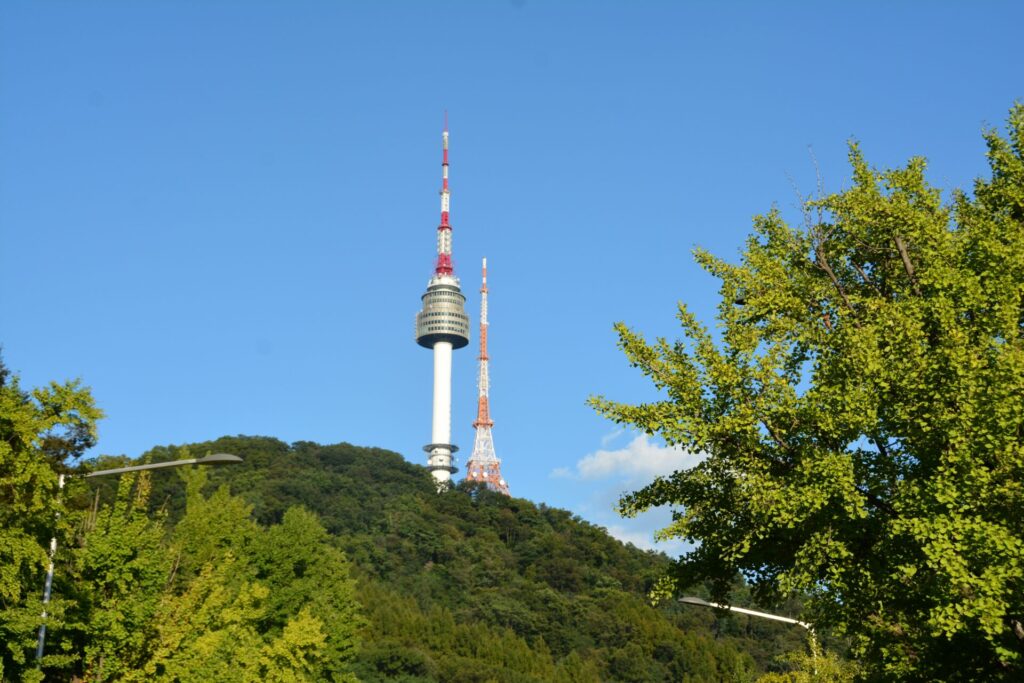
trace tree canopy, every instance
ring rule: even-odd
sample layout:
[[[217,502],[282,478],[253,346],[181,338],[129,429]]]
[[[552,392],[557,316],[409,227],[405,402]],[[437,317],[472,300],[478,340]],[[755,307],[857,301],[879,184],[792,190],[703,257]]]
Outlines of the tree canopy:
[[[30,535],[33,557],[11,582],[20,602],[5,601],[0,611],[5,637],[2,680],[179,681],[401,681],[405,683],[454,682],[751,681],[764,671],[785,672],[792,667],[774,656],[803,647],[797,634],[782,627],[673,606],[654,609],[645,597],[669,561],[662,555],[627,546],[570,513],[463,484],[439,496],[426,469],[388,451],[345,444],[285,443],[268,437],[226,437],[213,442],[154,448],[134,461],[119,455],[83,462],[56,460],[38,445],[6,460],[8,471],[37,466],[40,483],[16,488],[38,511]],[[129,464],[185,458],[222,450],[243,456],[243,464],[224,468],[184,468],[87,479],[73,475]],[[40,668],[33,659],[46,557],[45,543],[56,527],[59,540],[45,654]],[[44,402],[18,390],[0,417],[10,420]],[[44,420],[23,427],[39,444],[58,431]],[[92,404],[86,389],[72,383],[75,393],[76,416]],[[61,495],[55,486],[59,470],[71,476]]]
[[[721,282],[717,331],[709,330],[681,303],[678,312],[684,338],[649,342],[622,323],[615,326],[628,361],[651,379],[663,398],[634,406],[595,396],[591,403],[609,418],[707,455],[699,465],[660,479],[620,500],[626,516],[666,503],[680,509],[663,536],[684,538],[699,544],[673,567],[677,587],[708,580],[717,599],[725,601],[737,571],[747,577],[763,604],[793,593],[809,594],[807,619],[849,635],[867,674],[893,680],[1019,680],[1024,674],[1024,247],[1024,104],[1010,111],[1007,137],[992,129],[984,134],[992,177],[976,181],[972,192],[952,191],[947,200],[926,179],[923,158],[891,170],[872,169],[855,143],[849,149],[854,182],[848,189],[806,200],[801,223],[791,226],[777,209],[758,217],[738,264],[697,249],[696,261]]]
[[[156,476],[164,487],[172,481],[182,494],[181,507],[172,521],[163,505],[153,505],[151,472],[128,474],[99,484],[109,495],[93,497],[90,485],[79,477],[97,464],[74,462],[95,440],[95,424],[102,414],[80,382],[58,383],[30,392],[21,390],[17,377],[0,367],[0,680],[180,681],[355,681],[351,668],[363,622],[348,561],[315,515],[299,506],[289,506],[273,524],[261,525],[252,519],[252,507],[223,488],[205,492],[206,472],[181,470],[184,482],[165,471]],[[41,622],[43,585],[51,536],[57,539],[52,602],[47,606],[45,651],[41,663],[35,661],[36,634]],[[59,491],[58,472],[70,477],[66,489]],[[177,457],[189,457],[188,449],[176,449]]]
[[[30,391],[21,388],[18,376],[10,372],[0,358],[0,644],[0,678],[22,670],[35,646],[35,632],[38,626],[49,539],[54,534],[66,541],[69,527],[66,523],[54,529],[55,515],[63,509],[55,498],[58,486],[57,470],[95,444],[97,422],[102,416],[88,390],[77,381],[56,383]]]
[[[752,681],[765,672],[785,676],[804,665],[779,660],[776,655],[803,651],[800,635],[787,627],[673,605],[654,608],[646,597],[668,564],[666,556],[625,545],[570,512],[500,495],[465,482],[439,496],[428,471],[393,452],[344,444],[286,443],[267,437],[224,437],[213,442],[155,448],[135,460],[118,455],[78,461],[100,415],[86,389],[76,382],[23,393],[14,377],[3,371],[1,423],[8,446],[0,463],[9,508],[2,528],[4,592],[0,618],[4,636],[0,680],[180,681],[373,681],[485,683],[627,681]],[[215,451],[239,454],[245,461],[234,467],[165,469],[86,479],[79,475],[129,464],[181,459]],[[58,538],[44,658],[34,659],[49,536]],[[68,475],[67,487],[58,491],[57,473]]]
[[[754,680],[761,671],[787,671],[791,665],[774,661],[777,654],[804,648],[800,635],[785,627],[678,606],[652,607],[646,597],[669,562],[665,556],[622,544],[601,529],[563,510],[497,494],[464,482],[439,496],[426,469],[388,451],[345,444],[285,443],[266,437],[229,437],[189,446],[191,452],[227,451],[244,457],[244,465],[209,470],[208,492],[224,484],[251,505],[257,524],[278,524],[288,509],[300,503],[318,515],[336,544],[351,560],[366,621],[353,671],[365,682],[498,681],[689,681]],[[185,495],[165,477],[150,499],[167,509],[172,519],[181,514]],[[160,447],[146,455],[158,460],[173,456],[179,449]]]

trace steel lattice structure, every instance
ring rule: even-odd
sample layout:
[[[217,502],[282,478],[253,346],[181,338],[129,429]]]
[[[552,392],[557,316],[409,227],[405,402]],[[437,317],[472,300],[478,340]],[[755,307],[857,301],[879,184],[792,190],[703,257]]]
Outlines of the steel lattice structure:
[[[480,336],[478,413],[473,425],[476,431],[473,451],[467,463],[466,481],[485,482],[488,489],[510,496],[508,485],[501,473],[501,462],[494,449],[492,433],[493,422],[490,416],[489,397],[488,313],[487,264],[484,257],[482,271],[480,330]]]

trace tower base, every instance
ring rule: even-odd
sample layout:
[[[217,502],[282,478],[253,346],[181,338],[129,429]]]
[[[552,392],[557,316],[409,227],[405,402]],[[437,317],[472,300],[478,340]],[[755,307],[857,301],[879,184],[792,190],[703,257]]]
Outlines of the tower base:
[[[459,450],[455,444],[431,443],[423,447],[424,451],[428,453],[428,462],[427,467],[438,486],[439,490],[448,486],[454,473],[458,472],[458,468],[454,466],[454,453]]]

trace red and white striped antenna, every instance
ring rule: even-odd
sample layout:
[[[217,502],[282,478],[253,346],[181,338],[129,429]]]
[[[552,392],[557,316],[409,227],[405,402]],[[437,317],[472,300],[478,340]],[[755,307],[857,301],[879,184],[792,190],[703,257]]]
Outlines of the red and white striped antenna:
[[[438,227],[437,247],[438,253],[435,271],[436,276],[453,276],[452,251],[452,230],[449,220],[450,204],[449,181],[449,160],[448,156],[449,138],[447,109],[444,115],[442,175],[441,204],[441,221]]]

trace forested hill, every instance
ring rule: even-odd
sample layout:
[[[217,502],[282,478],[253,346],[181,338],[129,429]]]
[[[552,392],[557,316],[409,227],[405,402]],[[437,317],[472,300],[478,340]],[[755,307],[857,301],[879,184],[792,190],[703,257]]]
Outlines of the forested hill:
[[[642,551],[611,538],[605,530],[558,509],[462,484],[439,496],[425,468],[410,463],[392,451],[341,444],[323,446],[308,442],[286,443],[266,437],[227,437],[186,447],[157,447],[142,457],[149,462],[222,451],[242,456],[244,465],[208,469],[207,494],[224,485],[253,506],[253,515],[262,525],[280,524],[287,509],[300,505],[318,514],[335,544],[348,555],[359,583],[358,595],[366,621],[355,669],[360,680],[441,681],[704,681],[749,680],[771,666],[774,654],[801,647],[798,635],[769,624],[723,619],[698,608],[650,607],[645,595],[668,561],[663,555]],[[180,517],[186,504],[183,483],[172,474],[152,477],[151,506],[168,511],[170,523]]]

